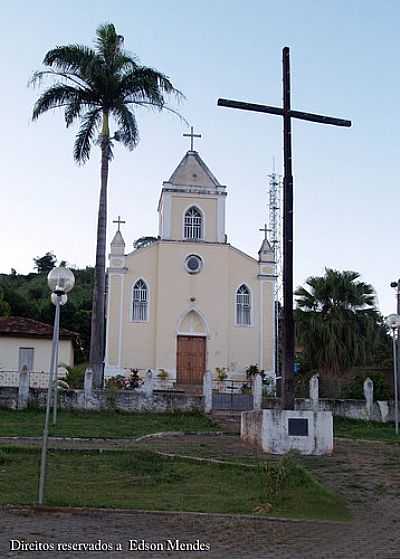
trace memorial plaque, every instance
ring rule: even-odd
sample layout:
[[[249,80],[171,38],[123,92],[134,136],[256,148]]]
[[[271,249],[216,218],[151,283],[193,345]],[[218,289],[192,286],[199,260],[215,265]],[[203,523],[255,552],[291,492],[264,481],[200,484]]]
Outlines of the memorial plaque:
[[[302,418],[288,418],[288,436],[308,436],[308,419]]]

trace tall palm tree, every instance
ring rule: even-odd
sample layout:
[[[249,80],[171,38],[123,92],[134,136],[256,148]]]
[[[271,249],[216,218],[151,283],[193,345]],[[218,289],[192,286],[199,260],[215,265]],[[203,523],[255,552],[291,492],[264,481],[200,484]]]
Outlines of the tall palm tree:
[[[95,48],[74,44],[56,47],[46,53],[43,62],[47,69],[35,72],[30,83],[39,86],[44,78],[51,78],[52,84],[38,98],[33,109],[32,119],[36,120],[42,114],[53,109],[63,108],[67,128],[76,121],[80,122],[75,141],[73,156],[77,164],[84,164],[89,160],[92,144],[98,145],[101,150],[101,183],[98,216],[95,276],[91,324],[90,365],[94,372],[95,386],[101,386],[103,378],[105,297],[105,270],[107,203],[107,189],[109,164],[113,156],[113,142],[119,142],[131,150],[137,145],[139,138],[134,109],[143,106],[169,110],[178,114],[165,105],[165,96],[175,95],[178,99],[183,95],[175,89],[168,77],[154,69],[140,65],[139,61],[123,49],[123,37],[117,33],[113,24],[105,24],[97,27]],[[115,131],[111,133],[112,122],[115,126]]]
[[[306,287],[300,287],[295,291],[297,305],[296,314],[296,333],[298,343],[304,347],[304,357],[309,366],[323,372],[339,373],[355,365],[372,364],[382,347],[386,345],[386,333],[381,317],[375,307],[375,294],[372,286],[359,280],[360,275],[352,271],[338,271],[327,268],[324,276],[307,278]]]

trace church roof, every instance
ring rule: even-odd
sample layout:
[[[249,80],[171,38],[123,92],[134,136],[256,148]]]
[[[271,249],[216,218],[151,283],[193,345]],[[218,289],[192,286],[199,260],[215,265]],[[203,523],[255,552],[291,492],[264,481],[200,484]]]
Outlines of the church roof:
[[[191,186],[211,188],[221,187],[219,182],[196,151],[188,151],[183,158],[171,176],[168,183],[178,186]]]
[[[259,254],[259,258],[262,262],[264,256],[269,258],[273,257],[273,250],[270,243],[267,238],[265,238],[262,243],[258,253]]]
[[[115,234],[111,243],[111,245],[125,246],[125,242],[123,238],[122,234],[120,230],[117,230]]]

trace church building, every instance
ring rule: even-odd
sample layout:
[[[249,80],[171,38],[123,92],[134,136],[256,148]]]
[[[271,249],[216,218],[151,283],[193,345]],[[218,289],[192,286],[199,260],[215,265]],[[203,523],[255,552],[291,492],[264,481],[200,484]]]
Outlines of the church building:
[[[127,253],[119,225],[111,244],[111,251],[109,256],[105,372],[106,377],[126,373],[128,369],[135,368],[142,372],[151,369],[156,380],[161,371],[171,387],[200,386],[205,371],[210,370],[216,378],[216,368],[226,368],[228,379],[245,380],[247,367],[256,365],[270,376],[274,376],[273,350],[274,344],[273,307],[274,269],[273,252],[266,237],[263,241],[256,259],[228,243],[225,225],[225,209],[227,188],[218,181],[192,145],[168,180],[163,183],[158,206],[159,224],[158,237]],[[249,227],[253,226],[251,216],[247,216]]]

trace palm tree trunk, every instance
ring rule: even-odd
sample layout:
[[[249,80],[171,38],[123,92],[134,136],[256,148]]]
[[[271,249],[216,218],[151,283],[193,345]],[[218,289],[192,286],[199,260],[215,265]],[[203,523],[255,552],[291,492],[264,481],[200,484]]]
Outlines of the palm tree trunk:
[[[103,124],[101,136],[101,184],[98,214],[97,235],[96,256],[95,275],[93,295],[91,325],[90,352],[89,359],[90,367],[93,371],[93,383],[95,388],[102,388],[103,384],[104,370],[105,311],[105,268],[106,246],[107,210],[107,190],[109,163],[109,118],[108,113],[103,113]]]

